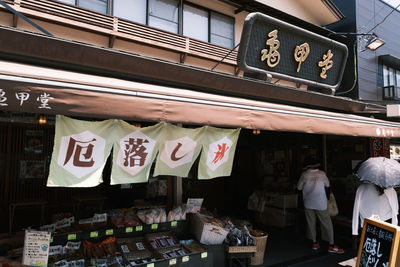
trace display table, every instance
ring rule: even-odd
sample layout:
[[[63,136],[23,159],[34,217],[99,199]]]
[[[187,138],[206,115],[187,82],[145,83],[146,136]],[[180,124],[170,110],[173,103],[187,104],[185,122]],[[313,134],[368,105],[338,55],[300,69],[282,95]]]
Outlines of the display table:
[[[11,202],[9,205],[9,232],[10,236],[12,234],[14,219],[15,210],[18,208],[25,207],[35,206],[39,206],[41,210],[41,223],[43,226],[45,221],[44,218],[45,206],[48,202],[44,200],[31,200],[29,201],[25,201]]]
[[[246,247],[227,247],[226,250],[227,263],[228,267],[232,267],[233,261],[236,259],[243,267],[242,261],[244,261],[244,266],[248,267],[250,264],[251,257],[253,256],[256,251],[256,246],[250,246]]]

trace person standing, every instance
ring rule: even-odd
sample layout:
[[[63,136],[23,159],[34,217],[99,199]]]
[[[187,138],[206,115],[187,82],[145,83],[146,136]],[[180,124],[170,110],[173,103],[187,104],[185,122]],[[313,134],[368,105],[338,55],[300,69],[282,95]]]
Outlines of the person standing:
[[[306,223],[306,236],[313,241],[312,250],[318,250],[320,246],[317,240],[317,235],[316,226],[317,220],[319,221],[321,228],[322,239],[329,241],[328,252],[341,254],[345,251],[334,244],[334,236],[333,225],[327,208],[327,204],[330,193],[330,183],[324,171],[317,169],[321,165],[315,158],[306,158],[304,166],[304,170],[299,180],[297,187],[298,190],[302,191]]]
[[[362,227],[365,218],[369,218],[373,215],[379,215],[380,220],[392,223],[392,224],[396,225],[398,224],[398,220],[397,216],[399,207],[397,194],[394,188],[389,188],[385,189],[374,184],[368,183],[360,184],[357,190],[354,203],[352,223],[352,231],[353,237],[359,234],[358,226]]]

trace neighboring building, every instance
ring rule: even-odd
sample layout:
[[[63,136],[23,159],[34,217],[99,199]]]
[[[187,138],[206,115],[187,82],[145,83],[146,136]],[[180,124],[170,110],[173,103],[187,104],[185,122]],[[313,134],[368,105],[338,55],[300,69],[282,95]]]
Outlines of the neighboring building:
[[[347,43],[349,50],[349,59],[342,85],[336,95],[347,96],[352,98],[370,103],[375,103],[380,105],[393,104],[399,104],[400,98],[400,52],[398,48],[400,45],[400,34],[396,29],[396,25],[400,24],[400,1],[378,0],[333,0],[333,2],[343,13],[345,17],[342,21],[331,24],[327,27],[335,32],[356,33],[361,35],[347,35]],[[375,51],[365,48],[371,37],[371,36],[361,34],[374,34],[386,43]]]

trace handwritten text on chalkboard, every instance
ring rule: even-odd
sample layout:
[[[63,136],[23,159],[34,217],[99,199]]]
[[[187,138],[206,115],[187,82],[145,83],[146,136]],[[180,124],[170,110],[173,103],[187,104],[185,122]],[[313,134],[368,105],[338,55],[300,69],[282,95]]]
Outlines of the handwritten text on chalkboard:
[[[371,266],[376,267],[385,267],[389,266],[389,260],[391,247],[393,239],[393,232],[380,228],[374,225],[366,224],[366,230],[365,237],[363,245],[360,265],[367,267]]]

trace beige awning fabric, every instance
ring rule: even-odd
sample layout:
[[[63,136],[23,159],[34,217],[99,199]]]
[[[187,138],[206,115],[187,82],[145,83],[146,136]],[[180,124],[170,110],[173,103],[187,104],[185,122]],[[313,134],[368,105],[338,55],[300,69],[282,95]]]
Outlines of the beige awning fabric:
[[[396,138],[400,137],[400,124],[392,122],[354,115],[323,111],[233,97],[229,97],[197,92],[189,90],[96,76],[0,61],[0,106],[0,110],[53,114],[59,114],[71,116],[90,117],[105,119],[112,118],[133,121],[162,121],[176,123],[233,127],[279,131],[286,131],[341,135]],[[28,94],[29,98],[25,99]]]

